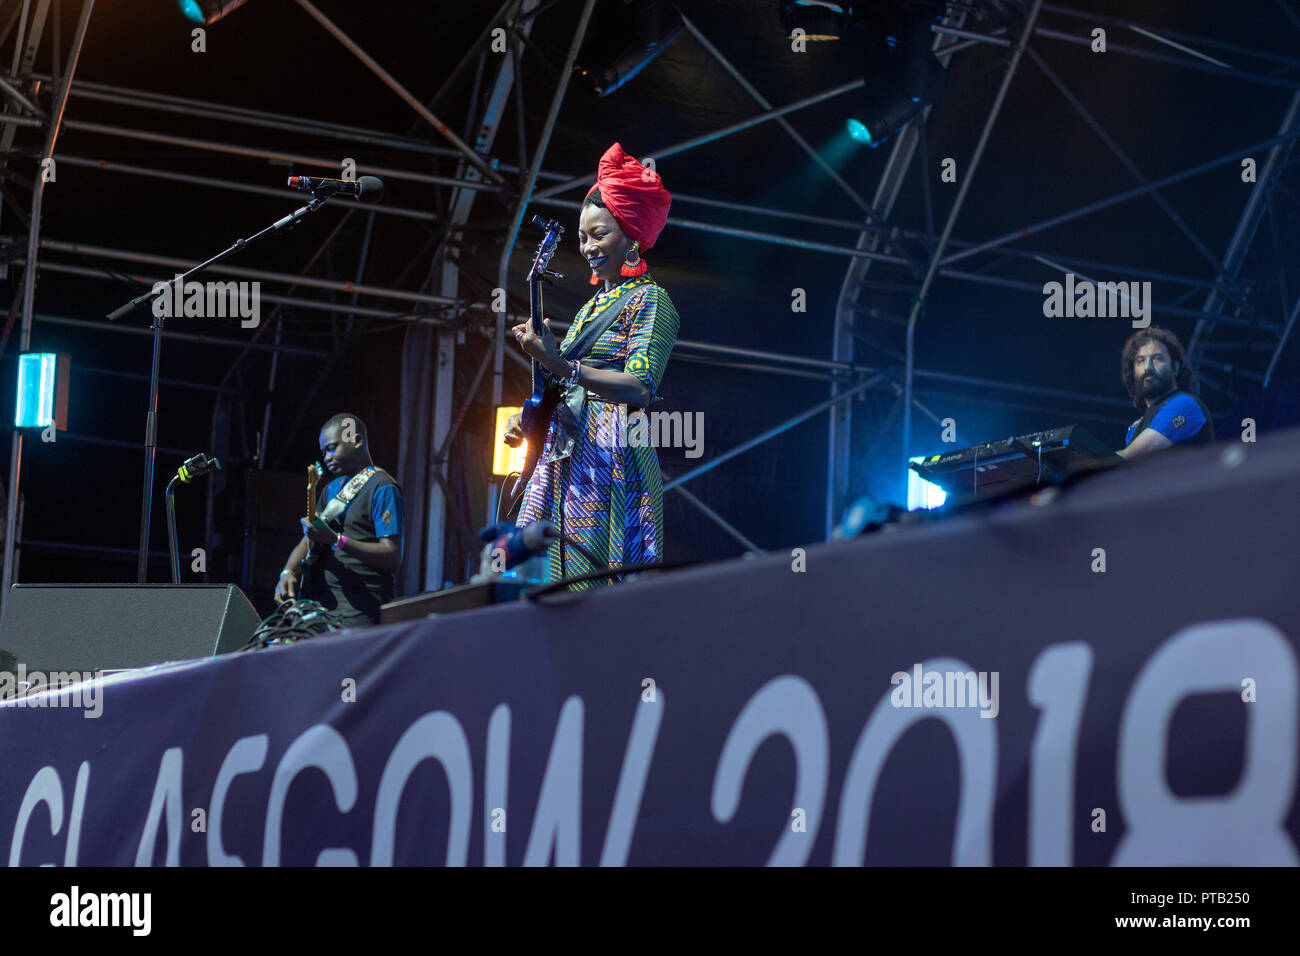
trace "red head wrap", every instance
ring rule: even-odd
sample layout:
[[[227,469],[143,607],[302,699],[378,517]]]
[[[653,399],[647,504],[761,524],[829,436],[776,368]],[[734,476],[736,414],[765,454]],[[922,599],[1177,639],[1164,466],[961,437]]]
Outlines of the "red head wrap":
[[[597,181],[587,195],[599,189],[605,206],[628,237],[638,242],[641,253],[651,248],[665,225],[672,196],[663,186],[658,174],[625,153],[620,143],[614,143],[599,160]]]

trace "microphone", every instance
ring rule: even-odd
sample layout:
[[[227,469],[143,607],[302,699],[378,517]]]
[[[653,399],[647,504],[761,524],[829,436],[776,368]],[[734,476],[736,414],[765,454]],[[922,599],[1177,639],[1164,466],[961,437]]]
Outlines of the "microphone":
[[[316,178],[304,176],[292,176],[287,179],[289,187],[311,192],[332,195],[341,193],[366,203],[376,203],[382,199],[384,188],[382,180],[373,176],[362,176],[355,181]]]
[[[209,458],[204,453],[199,453],[187,460],[179,467],[176,477],[180,479],[182,483],[188,483],[195,478],[206,475],[212,470],[221,470],[220,461],[216,457]]]

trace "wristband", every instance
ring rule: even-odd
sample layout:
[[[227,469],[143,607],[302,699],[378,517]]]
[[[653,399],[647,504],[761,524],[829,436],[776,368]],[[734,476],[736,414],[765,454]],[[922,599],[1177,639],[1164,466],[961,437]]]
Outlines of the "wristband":
[[[332,546],[332,550],[336,552],[342,549],[347,544],[347,539],[345,535],[339,534],[335,542]]]
[[[581,369],[581,364],[580,360],[575,360],[571,367],[569,376],[566,380],[565,384],[569,386],[577,385]]]
[[[296,573],[293,569],[289,567],[285,567],[282,571],[280,575],[281,578],[287,574],[296,577]]]

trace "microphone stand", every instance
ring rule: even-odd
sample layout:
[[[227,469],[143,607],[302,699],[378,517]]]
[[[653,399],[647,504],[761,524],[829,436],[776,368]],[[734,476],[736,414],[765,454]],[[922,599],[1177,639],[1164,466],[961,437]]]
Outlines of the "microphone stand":
[[[161,340],[164,316],[154,316],[152,327],[153,335],[153,347],[150,392],[146,420],[144,466],[139,547],[137,569],[137,583],[146,583],[153,485],[157,445],[157,417]],[[227,249],[176,277],[167,284],[177,283],[178,292],[183,292],[184,282],[192,276],[223,260],[269,234],[291,227],[307,215],[324,205],[329,196],[319,196],[313,193],[312,201],[248,238],[239,239]],[[162,294],[152,290],[137,297],[108,315],[107,319],[112,322]],[[179,574],[176,555],[173,550],[173,581],[178,582]]]
[[[173,477],[166,487],[165,493],[169,543],[171,574],[173,584],[180,584],[179,550],[175,511],[174,486],[181,476],[177,475]]]
[[[205,453],[199,453],[184,462],[166,487],[165,494],[172,584],[180,584],[179,546],[175,512],[174,489],[177,481],[188,483],[195,478],[208,475],[213,469],[221,470],[220,461],[216,458],[209,458]]]

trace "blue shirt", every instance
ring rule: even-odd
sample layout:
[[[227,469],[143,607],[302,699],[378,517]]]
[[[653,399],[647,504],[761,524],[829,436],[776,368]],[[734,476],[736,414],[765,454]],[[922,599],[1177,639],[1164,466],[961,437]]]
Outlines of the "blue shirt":
[[[1206,418],[1196,400],[1189,394],[1176,394],[1165,402],[1146,427],[1160,433],[1172,443],[1177,443],[1194,437],[1206,425]],[[1125,445],[1131,445],[1141,418],[1130,425],[1126,436]]]
[[[381,538],[395,536],[400,538],[403,534],[404,522],[404,500],[400,488],[394,484],[388,484],[379,488],[371,495],[370,502],[371,518],[374,524],[376,537]],[[328,482],[321,500],[323,505],[337,496],[350,477],[346,476],[339,476]],[[348,503],[342,514],[346,514],[352,503]]]

